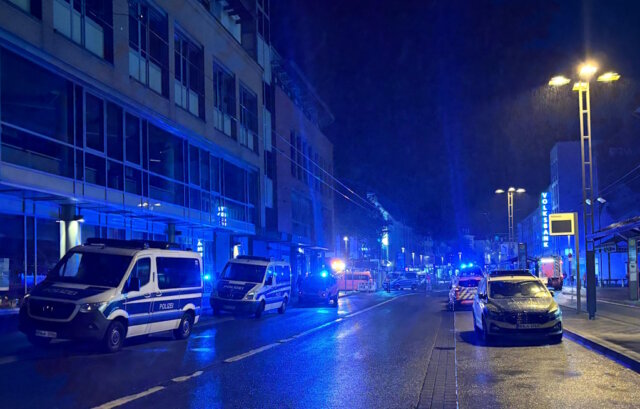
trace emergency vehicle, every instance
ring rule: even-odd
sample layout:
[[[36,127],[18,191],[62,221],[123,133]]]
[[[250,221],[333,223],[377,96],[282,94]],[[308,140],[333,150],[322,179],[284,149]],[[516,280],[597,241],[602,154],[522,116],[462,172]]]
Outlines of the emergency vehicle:
[[[551,287],[555,290],[562,290],[563,284],[562,263],[562,259],[558,256],[552,256],[548,257],[542,257],[539,262],[539,277],[543,283],[546,283],[547,287]]]
[[[472,305],[478,286],[484,275],[481,268],[472,264],[470,265],[463,265],[457,275],[453,276],[449,296],[449,307],[452,311],[457,307],[464,305]]]

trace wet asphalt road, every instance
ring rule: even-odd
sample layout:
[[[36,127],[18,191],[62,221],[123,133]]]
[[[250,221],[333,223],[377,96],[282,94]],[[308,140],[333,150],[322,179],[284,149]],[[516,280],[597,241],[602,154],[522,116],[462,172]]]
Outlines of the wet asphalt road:
[[[338,407],[416,407],[424,394],[423,402],[443,402],[444,388],[433,394],[437,384],[425,381],[429,362],[441,324],[451,327],[450,313],[442,312],[441,297],[436,301],[423,295],[397,292],[355,295],[340,299],[339,308],[326,307],[290,308],[285,315],[269,313],[259,320],[228,315],[202,322],[188,341],[176,341],[165,335],[132,340],[117,354],[100,354],[89,347],[60,342],[39,350],[29,345],[19,333],[0,337],[0,407],[23,408],[117,407],[184,407],[205,408],[220,407],[259,408],[306,407],[315,408]],[[448,399],[455,398],[454,365],[451,357]],[[444,333],[453,335],[448,327]]]
[[[471,311],[456,311],[455,316],[459,408],[581,408],[640,408],[640,375],[633,371],[566,338],[560,344],[550,345],[545,342],[535,342],[524,340],[499,341],[489,346],[483,345],[474,335]]]
[[[132,341],[118,354],[101,354],[86,346],[57,343],[45,349],[32,348],[21,334],[0,335],[0,408],[83,408],[87,407],[160,408],[453,408],[537,408],[640,408],[640,375],[567,339],[556,345],[509,342],[486,346],[478,342],[473,332],[470,311],[447,312],[443,297],[398,292],[393,293],[360,294],[340,299],[339,309],[319,307],[292,308],[283,316],[271,312],[259,320],[227,315],[205,319],[188,341],[176,341],[167,336],[155,336]]]

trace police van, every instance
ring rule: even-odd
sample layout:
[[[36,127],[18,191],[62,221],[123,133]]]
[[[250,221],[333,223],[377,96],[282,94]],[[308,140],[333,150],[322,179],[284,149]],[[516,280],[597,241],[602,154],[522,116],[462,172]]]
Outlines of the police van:
[[[49,273],[44,281],[33,288],[23,301],[19,317],[19,328],[34,345],[48,344],[52,339],[75,339],[100,340],[107,351],[114,352],[120,349],[125,338],[172,330],[176,339],[184,339],[190,336],[193,325],[197,323],[201,312],[202,288],[202,264],[200,255],[194,252],[178,250],[168,243],[98,239],[89,239],[86,244],[72,248]]]
[[[291,295],[291,269],[289,263],[282,261],[272,261],[267,258],[248,256],[240,256],[229,261],[218,278],[217,283],[211,294],[210,301],[213,313],[217,315],[221,310],[236,313],[250,313],[259,318],[263,312],[276,309],[281,315],[285,312]]]

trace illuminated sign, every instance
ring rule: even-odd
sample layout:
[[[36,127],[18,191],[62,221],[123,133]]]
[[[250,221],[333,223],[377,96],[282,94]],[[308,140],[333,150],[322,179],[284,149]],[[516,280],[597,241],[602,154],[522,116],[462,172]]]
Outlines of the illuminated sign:
[[[562,235],[575,235],[577,230],[576,229],[576,220],[577,216],[576,213],[557,213],[549,215],[549,233],[551,236]]]
[[[549,217],[548,204],[549,206],[548,192],[541,192],[541,199],[540,203],[542,224],[542,244],[543,248],[549,248]]]

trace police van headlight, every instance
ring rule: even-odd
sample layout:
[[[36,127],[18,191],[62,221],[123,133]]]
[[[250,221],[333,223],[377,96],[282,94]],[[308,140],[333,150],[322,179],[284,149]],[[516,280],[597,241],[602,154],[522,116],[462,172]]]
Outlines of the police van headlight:
[[[81,305],[79,311],[85,313],[87,313],[92,312],[96,310],[102,312],[107,308],[108,302],[99,302],[97,303],[86,303]]]
[[[255,297],[255,292],[253,291],[249,292],[248,292],[244,298],[246,300],[253,300]]]

